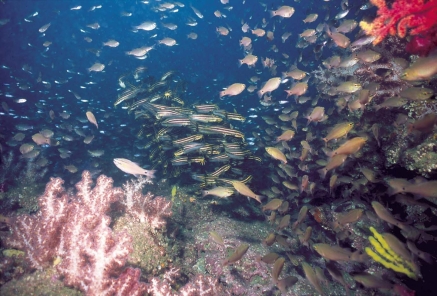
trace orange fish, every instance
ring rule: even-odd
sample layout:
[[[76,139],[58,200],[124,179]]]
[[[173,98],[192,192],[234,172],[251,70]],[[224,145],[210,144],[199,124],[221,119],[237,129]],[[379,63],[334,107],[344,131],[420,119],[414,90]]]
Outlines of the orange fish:
[[[434,127],[434,126],[437,122],[437,114],[433,113],[428,113],[421,118],[415,121],[415,122],[408,125],[408,133],[412,132],[413,131],[417,131],[427,133],[432,131]]]
[[[309,183],[309,179],[308,175],[304,175],[302,178],[300,188],[300,193],[301,193],[306,190],[307,187]]]
[[[324,119],[325,111],[324,107],[315,107],[312,112],[309,116],[306,117],[304,117],[308,119],[307,125],[312,122],[319,122],[323,120]]]
[[[326,137],[322,139],[327,143],[331,140],[335,140],[342,137],[347,135],[350,130],[354,127],[354,123],[350,122],[346,122],[344,123],[340,123],[334,126],[330,131]]]
[[[282,6],[276,10],[270,12],[270,15],[271,17],[278,16],[285,18],[289,18],[294,14],[295,10],[293,7],[287,6]]]
[[[404,191],[410,193],[422,196],[428,199],[429,199],[435,203],[437,203],[437,181],[433,180],[435,181],[427,181],[420,183],[416,184],[412,184],[405,186]]]
[[[295,133],[293,130],[287,130],[283,132],[281,136],[277,137],[276,141],[278,142],[281,141],[289,141],[294,137]]]
[[[332,157],[327,165],[323,168],[318,170],[318,174],[319,173],[321,178],[324,179],[329,171],[338,167],[342,165],[348,156],[349,155],[343,154],[339,154]]]
[[[223,261],[223,266],[228,266],[226,265],[232,264],[236,262],[242,258],[247,251],[249,247],[249,245],[244,243],[235,249],[234,253],[230,255],[227,259]]]
[[[278,88],[281,82],[281,78],[279,77],[275,77],[270,79],[269,79],[257,93],[260,99],[265,93],[270,93]]]
[[[344,35],[340,33],[336,32],[331,32],[331,31],[327,25],[326,30],[326,32],[328,36],[332,39],[337,46],[343,48],[347,48],[350,44],[350,39]]]
[[[359,151],[366,142],[368,138],[362,137],[355,137],[345,142],[345,143],[335,150],[331,152],[327,152],[327,155],[331,157],[336,155],[343,154],[348,155],[353,154]]]
[[[90,122],[96,126],[98,130],[98,124],[96,119],[93,113],[89,111],[87,111],[86,114],[87,118],[89,121]]]
[[[295,95],[300,96],[306,93],[306,92],[308,88],[308,84],[305,82],[299,82],[292,86],[292,88],[284,91],[287,93],[287,98],[292,95]]]

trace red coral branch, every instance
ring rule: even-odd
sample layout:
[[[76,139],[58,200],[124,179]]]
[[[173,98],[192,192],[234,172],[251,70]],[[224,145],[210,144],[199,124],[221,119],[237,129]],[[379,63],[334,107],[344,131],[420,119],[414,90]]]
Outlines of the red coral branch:
[[[403,38],[409,33],[409,35],[417,35],[422,34],[426,35],[428,30],[437,25],[437,0],[395,0],[389,9],[385,1],[386,0],[371,0],[371,3],[378,7],[377,16],[371,24],[365,22],[361,22],[360,25],[367,34],[376,37],[373,43],[375,45],[382,41],[388,34],[392,35],[396,35]]]

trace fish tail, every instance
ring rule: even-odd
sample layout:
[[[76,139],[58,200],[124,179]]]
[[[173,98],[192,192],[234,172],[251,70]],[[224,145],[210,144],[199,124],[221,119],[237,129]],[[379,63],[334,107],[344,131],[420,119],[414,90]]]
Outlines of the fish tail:
[[[328,24],[325,23],[324,26],[324,28],[325,32],[329,35],[327,36],[331,36],[331,31]]]
[[[260,203],[262,203],[262,199],[264,199],[264,196],[258,195],[256,195],[255,197],[255,201],[256,200]]]
[[[156,171],[157,170],[145,170],[146,174],[146,177],[151,179],[155,177],[154,175]]]
[[[258,97],[261,99],[264,93],[260,90],[257,92]]]
[[[319,176],[323,179],[326,177],[327,171],[325,168],[321,168],[323,169],[319,169],[317,172],[321,175]]]

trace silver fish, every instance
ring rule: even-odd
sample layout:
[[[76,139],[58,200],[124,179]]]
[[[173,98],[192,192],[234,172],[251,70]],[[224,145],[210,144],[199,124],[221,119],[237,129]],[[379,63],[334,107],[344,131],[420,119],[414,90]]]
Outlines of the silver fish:
[[[113,161],[116,166],[121,170],[126,173],[136,175],[144,175],[148,178],[154,178],[154,176],[155,170],[146,170],[140,167],[138,164],[131,161],[127,159],[121,158],[115,158]]]
[[[342,11],[338,13],[335,17],[335,19],[338,19],[336,20],[344,18],[349,12],[349,9]]]

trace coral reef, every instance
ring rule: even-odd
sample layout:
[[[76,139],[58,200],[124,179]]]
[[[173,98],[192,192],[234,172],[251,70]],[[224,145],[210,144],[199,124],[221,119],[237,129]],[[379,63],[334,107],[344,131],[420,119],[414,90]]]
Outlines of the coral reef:
[[[11,223],[12,235],[5,241],[8,246],[25,250],[27,259],[31,268],[41,269],[49,266],[55,259],[61,262],[55,267],[64,278],[64,284],[86,291],[90,295],[107,294],[122,287],[125,281],[129,281],[131,276],[136,276],[138,281],[139,275],[125,271],[124,276],[117,279],[112,276],[124,266],[127,257],[131,250],[131,239],[124,231],[115,235],[109,227],[111,220],[107,213],[111,204],[119,199],[123,194],[121,188],[112,188],[112,179],[102,175],[98,179],[95,187],[91,189],[92,180],[89,172],[85,171],[82,176],[82,180],[76,185],[77,191],[76,196],[69,196],[62,186],[63,180],[59,178],[52,178],[39,200],[40,211],[36,216],[22,215],[13,218]]]
[[[126,263],[139,267],[144,272],[149,275],[157,276],[167,267],[172,260],[169,254],[169,241],[164,232],[153,231],[143,224],[139,223],[134,219],[128,216],[124,216],[115,220],[113,228],[115,233],[127,232],[132,239],[132,249]]]
[[[401,162],[407,170],[415,171],[425,177],[430,177],[430,175],[436,172],[437,166],[437,143],[433,137],[428,137],[424,142],[413,148],[405,150],[403,154]]]
[[[403,39],[409,32],[410,35],[427,34],[430,29],[436,26],[436,21],[435,16],[437,12],[437,1],[433,0],[395,0],[389,9],[385,0],[371,0],[371,3],[378,7],[377,17],[371,24],[364,21],[360,22],[361,28],[369,35],[376,37],[373,43],[375,45],[382,41],[388,34],[392,35],[396,35]]]
[[[120,202],[125,208],[126,214],[134,218],[143,225],[146,225],[153,230],[162,229],[166,227],[166,220],[171,214],[171,203],[167,202],[164,197],[156,197],[149,192],[145,195],[142,194],[142,189],[144,185],[152,182],[148,179],[143,177],[138,179],[137,182],[131,181],[126,183],[123,187],[125,193],[120,201]]]
[[[73,289],[65,287],[62,281],[56,276],[56,272],[54,268],[50,268],[45,270],[39,270],[31,274],[25,274],[22,278],[18,279],[14,279],[8,282],[1,287],[1,294],[6,296],[13,295],[40,295],[55,296],[60,295],[71,296],[75,296],[84,295],[79,291]]]
[[[20,212],[25,213],[30,213],[38,211],[38,202],[36,192],[43,192],[44,187],[41,183],[47,173],[48,168],[41,168],[36,164],[34,159],[18,159],[12,150],[8,154],[3,154],[1,158],[0,179],[0,200],[3,210],[11,209],[17,205],[20,207]]]
[[[12,291],[27,291],[26,282],[32,279],[35,291],[51,291],[74,295],[78,291],[70,290],[63,292],[61,281],[68,287],[73,287],[89,295],[143,295],[147,293],[151,295],[227,295],[217,278],[204,274],[195,275],[181,285],[182,275],[179,268],[174,267],[173,259],[166,255],[170,248],[165,234],[166,220],[172,215],[171,203],[163,197],[155,197],[152,193],[142,194],[143,185],[150,182],[142,178],[125,184],[122,189],[113,187],[111,178],[101,175],[93,188],[91,176],[88,171],[84,171],[80,182],[76,184],[77,193],[67,192],[63,187],[63,179],[53,177],[47,185],[44,193],[39,199],[39,212],[35,215],[23,214],[6,219],[12,232],[4,238],[5,245],[25,251],[24,259],[28,270],[38,270],[20,279],[12,280],[2,288],[2,293],[8,294]],[[117,215],[115,223],[111,228],[110,204],[123,208],[123,215]],[[0,267],[2,271],[12,270],[15,263],[10,256],[4,259]],[[142,271],[151,277],[147,283],[140,281]],[[7,254],[23,254],[16,250],[10,249]],[[126,263],[140,268],[126,267]],[[20,277],[19,273],[15,272],[15,277]],[[23,259],[23,255],[19,255],[18,259]]]

